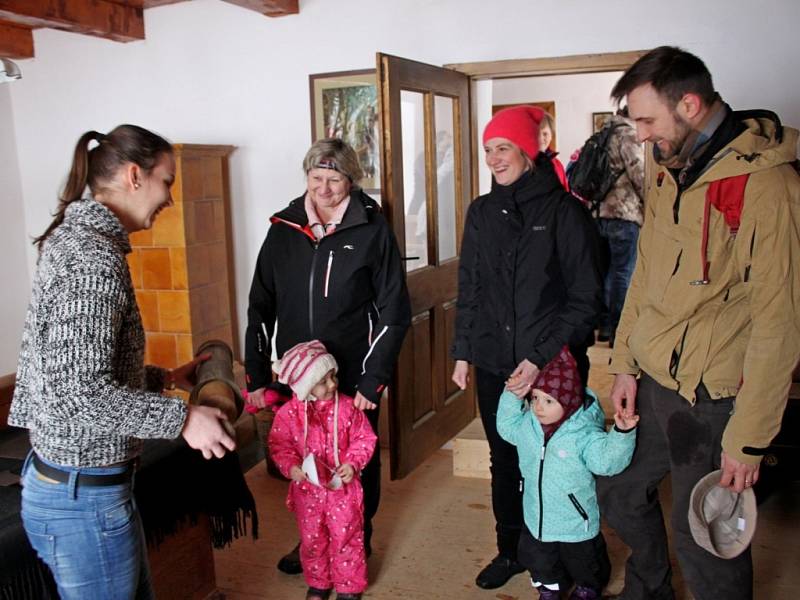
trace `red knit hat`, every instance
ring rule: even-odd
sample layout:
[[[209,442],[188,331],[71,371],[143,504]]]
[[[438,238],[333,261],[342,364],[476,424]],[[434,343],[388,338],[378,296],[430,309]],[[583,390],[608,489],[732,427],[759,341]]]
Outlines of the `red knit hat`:
[[[542,391],[556,399],[564,410],[564,414],[558,422],[547,425],[541,425],[547,438],[564,422],[583,405],[584,395],[584,389],[577,368],[577,363],[569,351],[567,345],[561,349],[558,355],[541,370],[532,387]]]
[[[279,382],[290,386],[292,390],[300,400],[306,400],[314,386],[318,384],[330,370],[338,371],[338,365],[334,357],[328,353],[324,345],[318,339],[313,341],[300,343],[286,351],[281,359],[273,363],[273,369],[278,375]]]
[[[538,107],[527,105],[522,105],[504,109],[497,112],[484,129],[483,140],[484,145],[492,138],[500,137],[508,139],[522,149],[531,159],[535,159],[539,151],[539,124],[541,123],[544,111]]]

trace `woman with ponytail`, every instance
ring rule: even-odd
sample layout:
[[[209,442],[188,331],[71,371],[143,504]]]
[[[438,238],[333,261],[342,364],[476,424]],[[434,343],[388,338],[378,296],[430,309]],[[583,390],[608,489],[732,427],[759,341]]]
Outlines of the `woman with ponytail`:
[[[32,449],[23,468],[22,520],[32,546],[52,571],[62,599],[152,597],[143,531],[132,497],[133,472],[145,438],[176,438],[181,435],[207,458],[220,457],[236,446],[219,421],[224,418],[218,408],[186,406],[182,400],[161,394],[163,389],[190,388],[198,359],[171,370],[143,365],[144,333],[126,260],[130,233],[151,227],[160,210],[172,204],[170,188],[176,176],[172,146],[159,136],[134,125],[122,125],[105,135],[92,130],[82,135],[76,146],[69,176],[52,223],[35,241],[39,255],[25,326],[9,423],[29,430]]]

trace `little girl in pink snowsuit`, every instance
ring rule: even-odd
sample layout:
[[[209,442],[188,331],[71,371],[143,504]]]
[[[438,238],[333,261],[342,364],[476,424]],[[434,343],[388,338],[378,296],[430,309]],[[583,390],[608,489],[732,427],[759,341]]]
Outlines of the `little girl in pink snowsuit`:
[[[306,600],[327,600],[335,587],[338,600],[354,600],[360,598],[367,585],[367,571],[363,529],[363,492],[358,475],[375,451],[377,438],[363,412],[354,407],[352,398],[338,394],[336,374],[339,366],[320,341],[300,343],[289,350],[273,366],[280,382],[289,385],[294,393],[292,399],[281,407],[275,417],[269,436],[268,443],[273,460],[284,475],[291,478],[287,502],[289,509],[295,512],[301,539],[300,555],[304,576],[309,587]]]

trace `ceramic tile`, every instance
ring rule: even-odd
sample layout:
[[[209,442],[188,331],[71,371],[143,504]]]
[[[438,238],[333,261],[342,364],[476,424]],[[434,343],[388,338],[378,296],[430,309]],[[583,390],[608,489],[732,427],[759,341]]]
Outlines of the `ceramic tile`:
[[[129,234],[129,240],[132,247],[148,247],[153,245],[153,239],[152,230],[143,230]]]
[[[190,333],[192,329],[192,325],[190,317],[189,295],[187,291],[158,291],[158,304],[161,332],[180,333]]]
[[[183,177],[183,202],[186,203],[202,199],[204,197],[203,186],[203,163],[202,159],[196,158],[189,158],[184,156],[182,159],[183,169],[182,167]]]
[[[138,248],[134,248],[127,256],[127,260],[132,282],[135,289],[139,289],[142,288],[142,277],[141,252]]]
[[[158,332],[160,328],[158,308],[157,295],[156,291],[142,290],[136,290],[135,294],[140,312],[144,329],[149,332]]]
[[[211,157],[203,159],[203,195],[205,199],[216,198],[222,198],[223,194],[223,188],[222,165],[219,159],[215,157]]]
[[[180,203],[164,209],[158,216],[152,228],[153,236],[153,244],[157,246],[171,247],[176,246],[185,246],[186,240],[184,225],[184,204]]]
[[[169,249],[171,270],[172,288],[176,290],[183,290],[188,289],[188,273],[186,251],[185,247],[173,247]]]
[[[166,368],[173,368],[177,366],[176,337],[174,334],[160,333],[146,333],[146,363]]]
[[[140,250],[141,257],[142,285],[143,289],[154,290],[168,290],[172,289],[172,270],[171,266],[170,253],[168,248],[148,248]]]

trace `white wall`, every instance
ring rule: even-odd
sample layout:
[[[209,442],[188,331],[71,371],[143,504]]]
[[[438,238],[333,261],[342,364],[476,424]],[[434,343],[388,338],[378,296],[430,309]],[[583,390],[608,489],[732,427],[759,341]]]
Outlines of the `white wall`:
[[[610,91],[621,75],[621,72],[583,74],[505,79],[494,81],[493,88],[493,105],[515,104],[540,101],[554,101],[556,122],[556,149],[560,154],[565,167],[571,153],[582,145],[592,132],[592,112],[612,111],[616,108],[609,98]]]
[[[21,335],[30,289],[25,245],[30,243],[25,234],[23,200],[17,156],[10,93],[10,84],[0,84],[0,204],[2,211],[0,222],[0,278],[3,289],[0,293],[0,355],[0,376],[16,371]]]
[[[72,145],[85,129],[106,130],[121,122],[133,122],[158,131],[176,142],[221,143],[239,146],[231,160],[231,184],[234,215],[236,278],[240,317],[245,315],[247,292],[256,254],[266,230],[270,214],[303,190],[300,163],[310,141],[308,74],[371,67],[376,49],[433,64],[644,49],[667,43],[682,45],[705,59],[724,98],[738,108],[764,107],[777,111],[788,124],[800,125],[797,82],[791,65],[797,49],[796,28],[800,20],[800,1],[769,0],[756,4],[749,0],[674,0],[668,5],[656,0],[606,0],[600,3],[577,0],[504,0],[501,4],[479,0],[301,0],[301,14],[273,20],[219,0],[196,0],[145,10],[146,41],[125,44],[47,29],[34,31],[36,59],[20,61],[24,78],[10,87],[25,214],[25,233],[37,233],[46,225],[65,176]],[[13,150],[0,143],[0,165],[13,158]],[[0,105],[5,120],[9,109]]]

